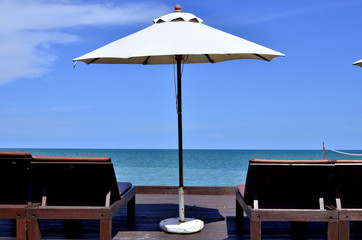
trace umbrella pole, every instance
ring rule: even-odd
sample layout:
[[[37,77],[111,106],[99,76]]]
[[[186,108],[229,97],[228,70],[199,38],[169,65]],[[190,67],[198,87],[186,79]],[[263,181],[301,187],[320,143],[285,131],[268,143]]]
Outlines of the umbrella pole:
[[[184,205],[183,172],[183,150],[182,129],[182,105],[181,84],[181,62],[183,58],[182,55],[177,55],[175,58],[177,62],[177,103],[178,125],[178,140],[179,162],[179,221],[184,223],[185,219]]]
[[[177,98],[176,96],[177,103],[178,125],[178,134],[179,156],[179,218],[169,218],[161,221],[159,225],[161,229],[167,232],[183,234],[194,233],[202,230],[204,226],[203,221],[197,219],[191,218],[185,218],[184,205],[184,197],[183,174],[183,157],[182,134],[182,114],[181,91],[181,62],[183,58],[182,55],[176,55],[177,67]]]

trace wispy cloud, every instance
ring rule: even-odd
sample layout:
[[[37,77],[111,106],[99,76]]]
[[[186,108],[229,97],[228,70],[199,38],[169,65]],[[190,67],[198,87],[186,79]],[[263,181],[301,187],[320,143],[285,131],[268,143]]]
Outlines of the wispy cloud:
[[[68,1],[18,0],[0,0],[0,63],[1,69],[0,80],[0,84],[8,83],[20,78],[35,78],[41,76],[46,73],[55,61],[57,57],[52,51],[52,43],[64,44],[77,41],[78,36],[66,32],[68,28],[81,26],[122,25],[144,22],[149,22],[156,16],[166,12],[165,6],[150,6],[146,4],[138,4],[116,5],[110,3],[106,4],[96,4],[76,3]]]

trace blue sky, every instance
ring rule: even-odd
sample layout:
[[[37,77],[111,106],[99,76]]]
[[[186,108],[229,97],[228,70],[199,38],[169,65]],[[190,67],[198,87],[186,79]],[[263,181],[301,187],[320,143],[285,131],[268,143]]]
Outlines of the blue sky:
[[[362,29],[360,23],[362,4],[361,0],[254,1],[128,0],[121,1],[99,0],[84,1],[80,0],[0,0],[0,148],[177,148],[177,122],[172,65],[89,65],[79,62],[74,70],[72,59],[151,25],[153,19],[173,11],[175,4],[181,4],[183,12],[190,12],[203,19],[205,24],[281,52],[287,56],[267,62],[256,60],[238,60],[212,64],[193,64],[185,65],[183,77],[183,114],[184,148],[195,149],[321,149],[323,140],[329,148],[342,149],[362,149],[362,68],[351,64],[362,58]]]

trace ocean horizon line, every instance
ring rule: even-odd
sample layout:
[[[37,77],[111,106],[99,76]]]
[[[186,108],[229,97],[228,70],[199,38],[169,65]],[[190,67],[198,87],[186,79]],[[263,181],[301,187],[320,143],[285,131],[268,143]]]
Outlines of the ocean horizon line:
[[[105,148],[83,147],[31,147],[0,147],[0,150],[5,149],[36,149],[53,150],[51,149],[58,150],[63,150],[61,149],[68,150],[174,150],[178,151],[178,149],[176,148]],[[182,150],[196,150],[200,151],[205,150],[226,151],[254,151],[252,150],[261,151],[319,151],[317,150],[323,151],[323,149],[321,148],[308,149],[288,148],[246,148],[242,149],[232,148],[185,148]],[[362,151],[362,149],[339,149],[337,150],[348,151]],[[327,148],[326,151],[330,151]]]

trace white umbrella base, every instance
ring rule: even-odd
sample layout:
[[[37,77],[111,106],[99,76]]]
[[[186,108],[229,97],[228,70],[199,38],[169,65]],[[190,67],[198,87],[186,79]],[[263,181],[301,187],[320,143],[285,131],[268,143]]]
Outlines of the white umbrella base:
[[[203,221],[197,219],[191,218],[185,218],[185,222],[181,222],[180,223],[179,218],[171,218],[163,220],[162,220],[159,225],[162,230],[169,233],[187,234],[194,233],[201,231],[203,229],[204,225]]]

